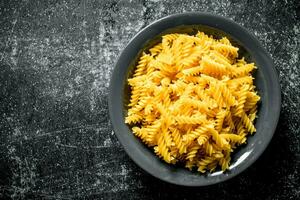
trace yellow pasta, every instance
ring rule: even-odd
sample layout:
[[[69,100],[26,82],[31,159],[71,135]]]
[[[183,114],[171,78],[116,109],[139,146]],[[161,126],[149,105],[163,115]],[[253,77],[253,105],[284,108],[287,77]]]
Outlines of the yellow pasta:
[[[152,47],[141,55],[135,69],[133,77],[128,79],[128,83],[131,88],[131,95],[125,122],[131,126],[133,134],[154,150],[155,154],[169,164],[183,163],[190,170],[197,169],[200,173],[211,172],[217,169],[226,170],[230,167],[231,154],[237,146],[246,143],[247,135],[252,134],[256,131],[254,124],[257,112],[257,104],[260,98],[255,89],[251,73],[256,67],[254,63],[247,63],[244,58],[238,59],[238,48],[233,46],[227,38],[216,39],[200,31],[196,35],[178,34],[169,34],[162,36],[161,42]]]

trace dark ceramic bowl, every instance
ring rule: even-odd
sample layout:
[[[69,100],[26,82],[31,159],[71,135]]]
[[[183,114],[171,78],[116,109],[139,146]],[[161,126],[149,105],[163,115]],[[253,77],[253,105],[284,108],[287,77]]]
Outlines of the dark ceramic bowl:
[[[161,19],[151,24],[139,32],[128,44],[121,54],[115,66],[110,83],[109,102],[109,108],[110,116],[114,131],[125,150],[132,160],[147,172],[160,179],[177,185],[194,186],[201,186],[215,184],[230,179],[243,171],[259,158],[269,143],[275,131],[279,117],[281,104],[281,95],[277,72],[269,55],[256,38],[245,29],[232,21],[222,17],[206,13],[183,13],[169,16]],[[199,30],[208,34],[213,35],[217,38],[221,36],[227,36],[235,46],[240,47],[239,54],[245,57],[247,61],[255,62],[258,68],[254,74],[256,86],[261,99],[258,111],[258,118],[255,123],[257,131],[254,135],[248,137],[247,144],[235,150],[232,156],[232,161],[229,170],[225,172],[217,171],[212,173],[202,174],[198,172],[192,172],[180,166],[172,165],[168,164],[161,160],[154,154],[153,149],[149,148],[133,135],[129,126],[124,123],[124,119],[127,111],[127,105],[129,101],[130,89],[127,83],[127,79],[131,76],[136,62],[142,51],[159,42],[160,36],[163,34],[175,32],[186,33],[195,33]]]

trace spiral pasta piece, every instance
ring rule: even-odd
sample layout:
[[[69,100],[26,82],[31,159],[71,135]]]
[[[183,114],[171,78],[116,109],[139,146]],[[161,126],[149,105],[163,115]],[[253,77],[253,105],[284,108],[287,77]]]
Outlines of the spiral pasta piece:
[[[225,104],[224,99],[222,95],[222,90],[220,86],[221,85],[219,85],[215,82],[211,82],[211,92],[213,97],[216,101],[219,107],[224,107]]]
[[[223,55],[227,57],[231,57],[235,58],[238,57],[238,48],[231,46],[233,45],[227,44],[215,44],[213,47],[215,50],[219,52]]]
[[[157,138],[157,133],[158,133],[161,126],[161,122],[159,121],[158,121],[152,125],[149,126],[144,129],[147,134],[147,135],[144,140],[145,140],[145,141],[148,145],[149,146],[155,146]]]
[[[192,76],[200,74],[203,70],[202,67],[198,66],[194,67],[188,69],[184,69],[182,72],[186,75],[192,75]]]
[[[184,142],[183,143],[182,137],[177,129],[173,128],[172,130],[172,134],[173,140],[175,145],[179,151],[179,155],[180,154],[186,153],[187,149],[187,147]]]
[[[228,107],[233,106],[237,103],[235,98],[231,93],[229,89],[227,88],[225,84],[221,83],[220,86],[221,92],[222,90],[223,99],[224,99],[226,104]]]
[[[202,61],[200,65],[201,69],[201,72],[207,75],[209,75],[215,77],[220,77],[224,75],[228,74],[228,72],[225,65],[218,63],[213,60],[208,56],[204,56],[203,58],[202,56]]]
[[[205,116],[201,116],[193,117],[187,116],[181,115],[183,116],[178,116],[174,117],[174,118],[178,124],[201,124],[206,122],[206,118]]]
[[[168,142],[168,138],[166,138],[166,132],[164,132],[161,136],[158,141],[158,145],[154,147],[154,149],[155,153],[164,159],[167,163],[171,163],[174,160],[171,155],[170,150],[168,147],[167,142]]]
[[[241,90],[238,95],[238,97],[237,106],[236,104],[234,115],[239,116],[241,116],[243,111],[244,111],[244,105],[246,102],[247,96],[248,86],[244,86]]]
[[[193,131],[192,131],[188,134],[186,134],[186,142],[189,143],[194,140],[198,138],[202,135],[206,135],[206,133],[210,130],[208,129],[212,129],[213,127],[213,125],[211,124],[206,124],[204,125],[199,127]]]
[[[188,152],[186,158],[187,159],[191,161],[195,158],[197,153],[200,148],[200,147],[199,145],[195,143],[194,145],[190,147]]]
[[[150,49],[149,48],[149,52],[150,52],[152,56],[156,56],[157,55],[161,52],[163,48],[162,43],[160,43],[156,45]]]
[[[246,114],[247,113],[243,112],[241,118],[242,121],[245,127],[248,131],[248,133],[249,131],[251,135],[253,133],[257,130],[256,129],[252,122]]]
[[[223,126],[223,123],[226,116],[226,112],[225,110],[221,110],[216,116],[216,120],[215,129],[219,132],[220,132]]]
[[[150,61],[151,60],[151,56],[147,55],[149,54],[144,54],[141,58],[137,66],[135,71],[134,76],[139,76],[143,75],[146,69],[147,65]]]

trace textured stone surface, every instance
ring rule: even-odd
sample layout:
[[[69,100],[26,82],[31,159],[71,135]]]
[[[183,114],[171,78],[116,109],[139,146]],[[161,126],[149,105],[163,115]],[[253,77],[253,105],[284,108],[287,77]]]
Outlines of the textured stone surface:
[[[23,0],[9,1],[1,0],[0,6],[0,199],[11,197],[17,199],[26,198],[63,199],[81,198],[124,199],[163,199],[170,196],[176,199],[192,199],[196,197],[203,199],[300,199],[300,194],[300,80],[300,5],[298,0],[291,1],[287,0],[261,1],[246,0],[198,1],[162,1],[158,0],[146,1],[87,1],[45,1]],[[281,115],[277,131],[269,147],[260,159],[246,171],[232,180],[213,186],[201,188],[188,188],[167,184],[152,177],[135,165],[125,153],[115,137],[109,121],[107,99],[109,77],[118,55],[130,39],[142,28],[155,20],[167,15],[187,11],[202,11],[214,13],[230,18],[254,33],[271,55],[279,72],[283,98]]]

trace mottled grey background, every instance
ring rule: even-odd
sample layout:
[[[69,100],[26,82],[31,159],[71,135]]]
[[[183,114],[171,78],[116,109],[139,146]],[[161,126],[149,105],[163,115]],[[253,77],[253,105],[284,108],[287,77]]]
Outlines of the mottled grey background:
[[[194,1],[162,1],[158,0],[146,1],[107,1],[86,0],[70,1],[0,0],[0,199],[30,199],[34,198],[47,199],[163,199],[170,197],[177,199],[300,199],[300,102],[299,98],[300,92],[300,5],[298,0],[291,1],[287,0],[259,1],[248,0]],[[276,67],[279,72],[283,99],[282,110],[278,129],[268,149],[258,161],[246,171],[230,181],[213,186],[201,188],[185,188],[162,182],[150,176],[134,164],[125,153],[116,138],[109,122],[107,100],[108,84],[112,69],[119,53],[133,36],[141,29],[155,20],[167,15],[189,11],[203,11],[218,14],[229,18],[244,26],[256,36],[273,57]]]

